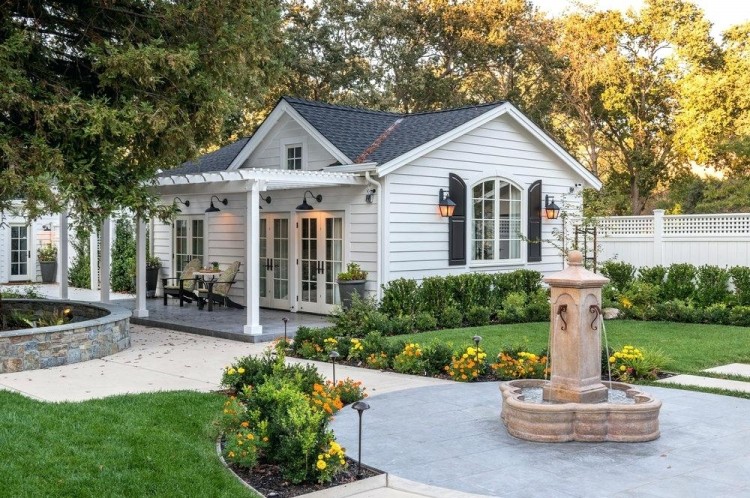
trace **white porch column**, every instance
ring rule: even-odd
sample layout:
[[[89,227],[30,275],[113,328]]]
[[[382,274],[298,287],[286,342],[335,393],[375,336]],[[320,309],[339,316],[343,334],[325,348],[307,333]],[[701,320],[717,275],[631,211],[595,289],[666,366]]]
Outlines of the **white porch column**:
[[[111,220],[108,216],[104,221],[101,228],[100,251],[100,301],[106,303],[110,303],[110,284],[111,248]]]
[[[654,215],[653,220],[653,228],[654,236],[653,240],[654,248],[654,265],[663,265],[663,252],[664,216],[665,210],[661,209],[656,209],[652,211]]]
[[[258,182],[254,180],[246,193],[246,283],[245,287],[246,291],[245,301],[247,314],[246,323],[244,327],[244,334],[260,335],[262,331],[259,318],[259,298],[260,286],[259,277],[260,273],[259,250],[259,218],[260,191]]]
[[[61,299],[67,300],[69,296],[68,287],[69,252],[68,212],[67,209],[63,209],[60,213],[60,219],[59,223],[60,227],[59,250],[60,262],[60,274],[59,278],[61,294]]]
[[[98,236],[96,231],[92,231],[89,241],[90,269],[90,290],[97,291],[99,287],[98,277],[99,267],[99,259]]]
[[[136,218],[136,304],[133,313],[133,317],[142,318],[148,317],[149,313],[146,304],[146,226],[141,218]]]

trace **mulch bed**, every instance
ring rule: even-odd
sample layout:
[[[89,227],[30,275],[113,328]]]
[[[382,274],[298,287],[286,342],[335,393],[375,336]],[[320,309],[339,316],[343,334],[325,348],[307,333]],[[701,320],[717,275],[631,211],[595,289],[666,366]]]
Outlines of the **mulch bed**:
[[[266,497],[282,498],[293,497],[342,485],[382,474],[384,472],[362,465],[362,476],[357,477],[357,462],[347,457],[348,468],[337,475],[331,483],[325,484],[293,484],[284,479],[278,466],[270,464],[260,464],[251,470],[229,465],[230,469],[244,481]]]

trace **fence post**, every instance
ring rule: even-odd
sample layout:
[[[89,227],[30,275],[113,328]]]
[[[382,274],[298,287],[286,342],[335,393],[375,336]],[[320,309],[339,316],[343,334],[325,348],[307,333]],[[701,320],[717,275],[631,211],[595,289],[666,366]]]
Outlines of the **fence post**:
[[[663,251],[664,217],[665,210],[661,209],[653,209],[654,219],[653,227],[654,237],[653,241],[654,245],[654,266],[663,264]]]

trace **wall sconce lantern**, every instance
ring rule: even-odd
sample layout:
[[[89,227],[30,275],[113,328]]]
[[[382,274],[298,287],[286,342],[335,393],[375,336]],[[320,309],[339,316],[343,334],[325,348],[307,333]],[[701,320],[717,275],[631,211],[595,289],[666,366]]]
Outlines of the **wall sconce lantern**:
[[[182,211],[178,206],[177,208],[177,203],[183,204],[184,206],[189,207],[190,205],[190,201],[188,200],[182,201],[180,197],[176,197],[173,199],[173,203],[175,206],[175,210],[177,213],[181,213]]]
[[[270,204],[272,200],[271,196],[263,197],[262,194],[258,194],[260,195],[260,199],[264,201],[268,204]],[[263,210],[262,206],[259,205],[259,209]]]
[[[546,218],[553,220],[558,218],[560,213],[560,207],[556,205],[554,201],[554,197],[547,195],[545,197],[545,210]]]
[[[366,203],[371,204],[373,203],[373,199],[376,192],[376,188],[368,188],[366,191],[365,199]]]
[[[210,208],[206,209],[205,213],[209,213],[220,212],[220,209],[214,206],[213,199],[216,198],[218,202],[219,202],[226,206],[228,204],[228,200],[229,199],[225,198],[222,200],[217,197],[219,196],[214,195],[211,197]]]
[[[456,206],[455,202],[451,200],[447,192],[440,188],[439,195],[439,205],[440,215],[443,217],[452,217],[454,213]]]
[[[323,198],[321,194],[315,195],[308,189],[304,194],[302,203],[296,207],[296,210],[305,211],[315,209],[307,203],[307,194],[310,194],[311,197],[315,199],[318,203],[322,202]]]
[[[44,224],[42,227],[42,231],[46,232],[50,232],[52,229],[50,224]]]

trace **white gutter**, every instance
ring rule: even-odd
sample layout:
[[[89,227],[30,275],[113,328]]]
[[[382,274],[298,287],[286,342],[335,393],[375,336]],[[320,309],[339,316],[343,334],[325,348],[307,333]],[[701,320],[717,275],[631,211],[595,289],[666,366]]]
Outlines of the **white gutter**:
[[[383,192],[382,185],[377,181],[371,178],[369,171],[365,171],[365,178],[368,183],[373,185],[376,189],[378,202],[377,205],[377,243],[376,266],[376,275],[377,273],[376,283],[377,287],[376,292],[376,297],[379,302],[381,298],[383,280],[383,258],[385,247],[384,248],[383,225],[382,218],[384,213],[382,203],[383,205]]]

